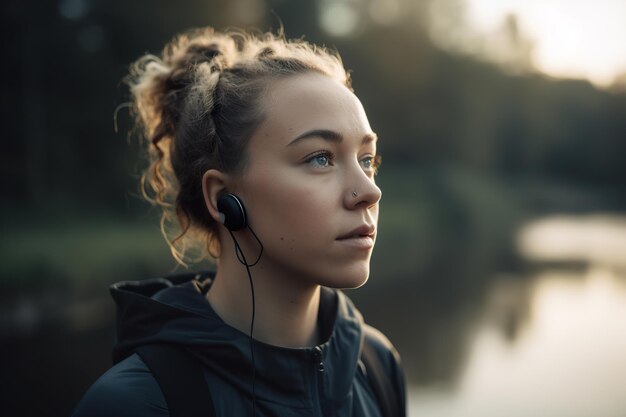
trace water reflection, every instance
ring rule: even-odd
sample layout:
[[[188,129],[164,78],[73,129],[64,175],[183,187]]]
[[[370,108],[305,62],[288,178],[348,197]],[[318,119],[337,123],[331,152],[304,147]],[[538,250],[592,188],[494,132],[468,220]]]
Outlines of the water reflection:
[[[626,412],[626,369],[626,276],[622,267],[626,258],[626,221],[601,215],[578,218],[559,216],[530,224],[520,232],[520,251],[533,261],[549,262],[525,280],[502,276],[490,290],[483,316],[472,337],[465,367],[452,388],[412,388],[410,395],[410,416],[458,417],[489,416],[604,417],[624,416]],[[582,268],[564,267],[562,261],[581,262]]]
[[[553,216],[530,223],[521,230],[518,241],[520,253],[530,260],[572,262],[578,261],[615,267],[626,267],[626,218],[619,216],[604,214],[582,216],[562,215]]]

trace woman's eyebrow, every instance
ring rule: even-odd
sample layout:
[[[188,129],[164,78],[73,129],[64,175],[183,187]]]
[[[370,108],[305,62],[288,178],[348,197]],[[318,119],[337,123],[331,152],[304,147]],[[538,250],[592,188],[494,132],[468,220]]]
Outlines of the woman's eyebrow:
[[[342,142],[343,137],[340,133],[329,130],[321,129],[315,129],[306,132],[300,135],[287,144],[287,146],[291,146],[296,144],[306,139],[317,138],[321,138],[326,141],[338,143]]]
[[[372,132],[365,135],[362,140],[362,145],[366,144],[373,143],[377,142],[378,138],[377,134],[373,132]]]
[[[337,143],[341,143],[343,140],[343,136],[339,133],[334,131],[323,129],[315,129],[306,132],[300,135],[288,143],[286,146],[291,146],[300,142],[307,139],[316,138],[320,138],[326,141]],[[377,141],[377,135],[373,132],[365,135],[362,140],[362,144],[365,144]]]

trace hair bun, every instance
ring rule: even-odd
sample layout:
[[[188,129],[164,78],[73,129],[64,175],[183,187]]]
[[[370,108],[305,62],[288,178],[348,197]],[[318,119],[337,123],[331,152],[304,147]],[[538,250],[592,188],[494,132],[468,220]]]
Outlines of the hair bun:
[[[219,48],[217,44],[214,43],[209,45],[193,44],[189,46],[187,50],[187,54],[196,57],[195,63],[205,62],[211,62],[214,58],[222,53]]]
[[[212,43],[208,45],[198,44],[192,44],[188,46],[181,57],[175,63],[175,68],[187,71],[192,71],[201,64],[206,63],[210,63],[212,71],[213,70],[221,71],[227,64],[223,51],[217,43]]]

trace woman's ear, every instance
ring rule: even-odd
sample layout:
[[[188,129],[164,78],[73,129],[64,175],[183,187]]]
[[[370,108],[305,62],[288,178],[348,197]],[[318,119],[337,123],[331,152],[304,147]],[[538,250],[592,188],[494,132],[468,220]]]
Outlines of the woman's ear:
[[[221,223],[220,218],[220,214],[217,208],[217,198],[226,191],[226,174],[216,169],[210,169],[204,173],[202,180],[202,187],[205,203],[210,215],[216,222]]]

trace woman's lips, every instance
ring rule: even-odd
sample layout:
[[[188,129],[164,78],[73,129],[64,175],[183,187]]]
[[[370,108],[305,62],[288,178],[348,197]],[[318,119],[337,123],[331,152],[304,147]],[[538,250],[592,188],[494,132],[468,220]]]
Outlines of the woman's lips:
[[[373,237],[375,233],[375,227],[372,225],[363,224],[363,225],[357,227],[349,232],[344,234],[337,238],[337,240],[341,240],[355,238],[368,236]]]
[[[354,236],[335,240],[343,245],[359,249],[371,249],[374,245],[374,241],[373,236],[367,235],[362,236]]]
[[[344,245],[360,249],[371,249],[374,245],[375,227],[365,224],[354,229],[347,233],[342,235],[335,240]]]

